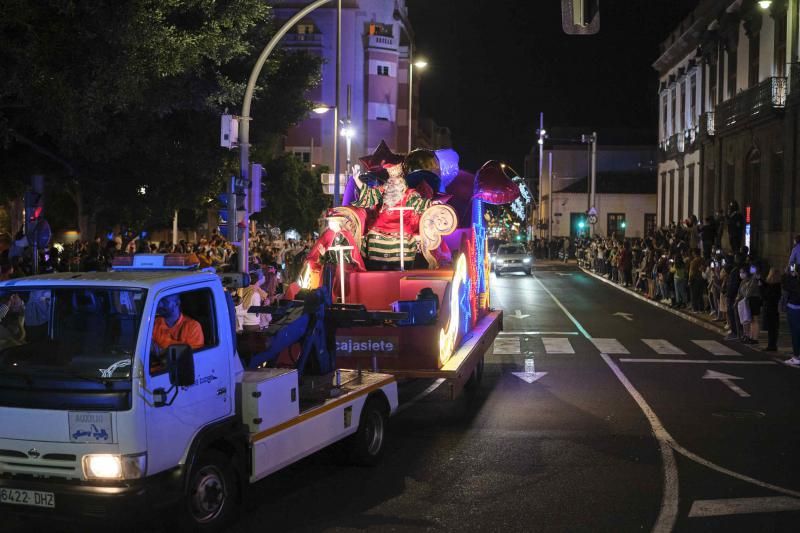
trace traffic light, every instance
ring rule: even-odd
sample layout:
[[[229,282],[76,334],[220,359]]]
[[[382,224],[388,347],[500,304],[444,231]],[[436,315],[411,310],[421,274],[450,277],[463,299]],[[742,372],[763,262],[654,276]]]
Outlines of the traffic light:
[[[585,222],[582,220],[581,219],[578,223],[578,228],[582,230],[585,226]]]
[[[31,226],[35,225],[42,216],[43,214],[43,194],[35,191],[29,191],[25,193],[25,210],[27,223]]]
[[[621,229],[625,229],[626,227],[626,221],[622,220],[624,221],[621,221],[620,225]]]

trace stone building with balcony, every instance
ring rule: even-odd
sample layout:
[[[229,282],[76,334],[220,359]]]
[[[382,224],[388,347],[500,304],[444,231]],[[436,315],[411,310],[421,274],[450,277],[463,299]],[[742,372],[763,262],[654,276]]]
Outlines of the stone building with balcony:
[[[413,31],[410,25],[405,0],[342,0],[342,56],[339,119],[347,120],[348,86],[350,90],[350,120],[355,131],[351,148],[351,161],[356,162],[359,156],[372,152],[383,139],[394,152],[408,152],[408,130],[412,125],[409,120],[409,60],[414,54]],[[311,101],[330,106],[335,105],[336,51],[336,4],[332,3],[313,12],[286,35],[282,46],[319,55],[324,59],[320,85],[306,96]],[[287,132],[285,139],[285,150],[293,153],[305,163],[333,167],[333,145],[334,125],[332,112],[320,115],[312,114]],[[284,20],[289,18],[301,8],[307,5],[308,1],[272,0],[277,18]],[[345,144],[340,143],[341,170],[345,171]],[[413,87],[415,100],[418,93],[417,75],[415,71]],[[411,107],[415,117],[419,108],[415,101]]]
[[[765,6],[754,0],[701,0],[695,10],[687,16],[661,45],[660,56],[653,65],[660,78],[659,95],[658,224],[663,225],[680,221],[693,214],[701,218],[726,209],[731,201],[736,201],[748,218],[747,242],[758,255],[777,261],[785,260],[792,230],[797,231],[796,172],[797,122],[790,92],[788,66],[797,60],[798,0],[775,0]]]

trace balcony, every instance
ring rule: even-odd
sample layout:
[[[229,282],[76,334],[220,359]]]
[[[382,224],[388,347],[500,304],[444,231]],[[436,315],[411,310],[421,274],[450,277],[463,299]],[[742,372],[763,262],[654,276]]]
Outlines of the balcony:
[[[684,152],[685,144],[685,132],[679,132],[681,133],[674,134],[659,143],[659,161],[662,162],[675,158]]]
[[[761,118],[769,117],[774,110],[781,110],[786,106],[787,90],[787,77],[771,77],[751,88],[741,92],[734,97],[717,105],[715,113],[715,132],[719,133],[740,126],[748,124],[752,121]]]
[[[705,112],[700,116],[699,125],[699,135],[701,139],[706,139],[715,135],[715,112]]]
[[[693,152],[695,149],[696,143],[698,139],[699,128],[698,126],[694,126],[689,128],[684,131],[682,152]]]
[[[388,50],[397,51],[398,43],[396,38],[390,35],[368,35],[368,40],[367,45],[369,49]]]

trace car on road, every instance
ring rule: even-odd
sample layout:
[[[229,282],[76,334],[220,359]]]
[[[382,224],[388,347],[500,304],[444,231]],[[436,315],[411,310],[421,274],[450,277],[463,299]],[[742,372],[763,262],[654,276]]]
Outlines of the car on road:
[[[532,275],[533,261],[533,256],[520,244],[505,244],[498,247],[495,260],[495,272],[498,277],[507,272],[522,272],[528,275]]]

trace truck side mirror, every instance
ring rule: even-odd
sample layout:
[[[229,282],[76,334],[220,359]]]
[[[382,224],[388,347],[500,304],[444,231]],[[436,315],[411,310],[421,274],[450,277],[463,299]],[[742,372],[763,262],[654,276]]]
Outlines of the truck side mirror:
[[[167,366],[171,385],[178,387],[185,387],[193,385],[195,381],[194,355],[190,346],[185,344],[176,344],[168,347],[167,352]]]

